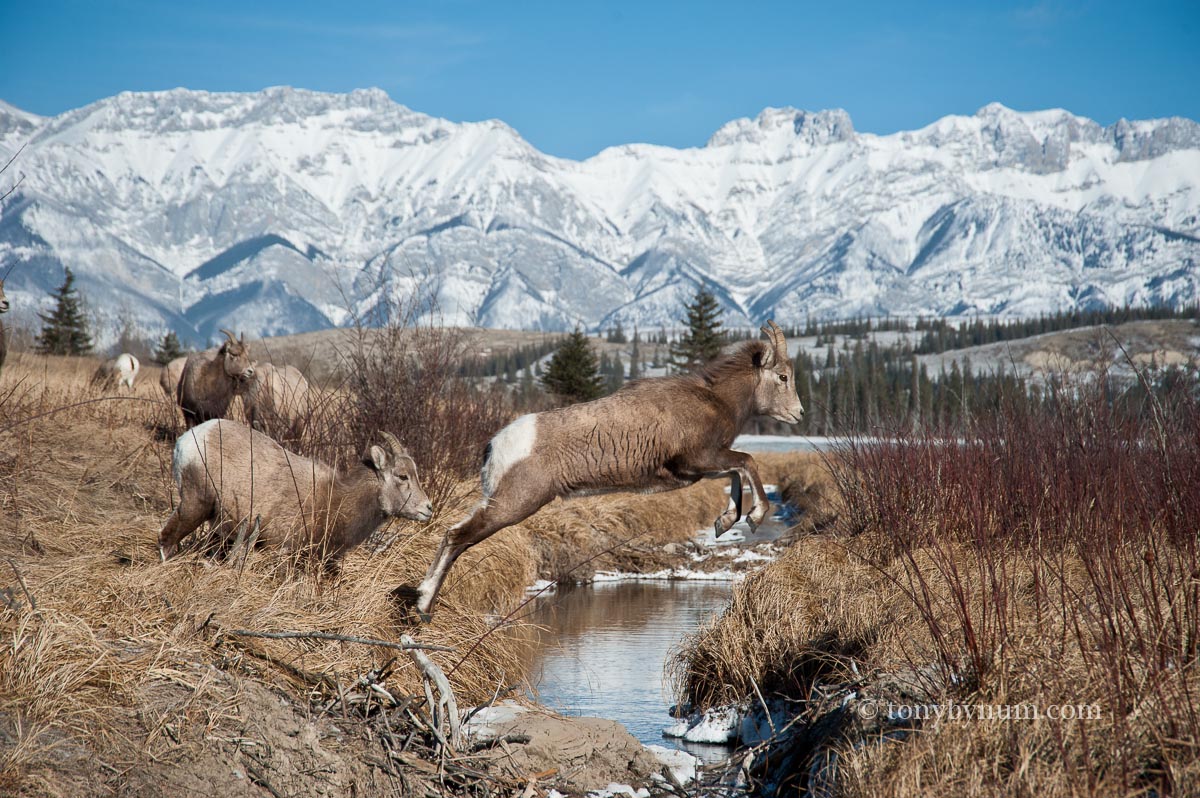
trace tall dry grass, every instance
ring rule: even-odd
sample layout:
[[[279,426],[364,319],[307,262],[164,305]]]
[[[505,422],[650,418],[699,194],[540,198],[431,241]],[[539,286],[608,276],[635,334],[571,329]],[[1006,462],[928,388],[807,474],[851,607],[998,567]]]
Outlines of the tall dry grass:
[[[853,685],[895,673],[924,682],[918,692],[933,701],[964,704],[1099,707],[1100,718],[930,722],[893,744],[850,739],[839,754],[847,795],[1029,795],[1189,794],[1200,781],[1200,681],[1197,677],[1197,646],[1200,639],[1200,582],[1196,519],[1200,510],[1200,405],[1191,389],[1173,391],[1136,408],[1122,401],[1115,386],[1102,379],[1065,385],[1042,410],[1005,407],[958,438],[915,437],[849,443],[834,461],[839,518],[836,535],[802,540],[780,562],[745,581],[725,615],[690,641],[677,660],[682,694],[704,705],[747,696],[752,681],[804,699],[816,682]]]
[[[530,637],[520,631],[523,588],[540,576],[579,578],[595,567],[641,569],[660,566],[654,543],[684,539],[711,522],[725,501],[717,484],[659,496],[616,496],[553,504],[526,522],[504,531],[464,555],[447,582],[434,624],[420,627],[391,597],[393,587],[419,582],[446,527],[468,514],[479,498],[477,472],[484,442],[505,420],[508,408],[483,394],[461,394],[451,381],[425,372],[389,373],[380,361],[370,385],[402,385],[358,398],[363,386],[328,386],[296,447],[333,462],[348,462],[379,429],[389,429],[409,444],[437,501],[437,517],[427,525],[399,521],[347,556],[337,576],[273,550],[235,552],[224,562],[204,555],[198,542],[164,566],[158,559],[156,537],[175,500],[170,464],[179,411],[162,395],[153,369],[146,367],[133,394],[105,394],[88,383],[96,361],[19,353],[8,361],[0,387],[0,793],[42,777],[60,752],[114,746],[128,761],[173,743],[157,719],[141,730],[130,720],[147,714],[146,695],[164,683],[197,685],[197,672],[217,671],[268,683],[289,693],[301,706],[320,705],[397,655],[384,648],[326,640],[274,640],[240,637],[234,631],[315,631],[385,640],[406,634],[457,650],[430,654],[447,670],[463,705],[492,698],[499,689],[523,680]],[[231,697],[210,679],[195,692],[185,715],[203,731],[228,714]],[[396,659],[386,687],[397,695],[420,693],[420,678],[404,656]],[[405,398],[421,395],[413,383],[432,385],[424,403],[410,414]],[[346,413],[336,424],[320,415],[336,407]],[[429,455],[438,438],[454,443]],[[407,343],[409,356],[429,350]]]
[[[330,632],[391,641],[414,628],[390,601],[390,588],[423,575],[435,539],[449,522],[429,530],[410,523],[392,525],[393,544],[383,552],[352,552],[337,579],[267,549],[222,563],[196,553],[160,565],[156,551],[156,535],[174,500],[170,466],[172,439],[159,433],[175,416],[153,378],[142,380],[133,395],[105,396],[87,383],[93,364],[73,359],[50,359],[20,354],[8,363],[0,390],[0,728],[0,773],[13,782],[34,757],[46,757],[70,741],[117,735],[142,686],[200,661],[245,674],[274,673],[302,700],[336,691],[393,657],[387,649],[328,641],[281,641],[238,638],[230,630]],[[481,699],[522,677],[524,643],[512,635],[491,635],[475,646],[491,627],[487,616],[511,606],[536,574],[520,529],[502,543],[484,544],[463,566],[481,575],[477,583],[449,590],[436,624],[415,631],[419,639],[474,652],[453,674],[464,700]],[[390,688],[403,695],[419,692],[419,677],[404,659],[391,677]],[[454,653],[434,653],[446,667],[458,663]],[[447,518],[468,508],[443,506]]]

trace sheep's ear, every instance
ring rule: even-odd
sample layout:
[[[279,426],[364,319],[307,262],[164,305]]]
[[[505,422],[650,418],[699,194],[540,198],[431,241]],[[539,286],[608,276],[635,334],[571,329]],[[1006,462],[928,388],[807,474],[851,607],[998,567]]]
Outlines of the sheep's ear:
[[[753,365],[757,368],[770,369],[774,367],[776,358],[774,350],[768,346],[755,352],[753,356]]]
[[[388,455],[385,449],[377,445],[372,445],[368,451],[368,464],[379,471],[383,471],[387,469],[389,464]]]

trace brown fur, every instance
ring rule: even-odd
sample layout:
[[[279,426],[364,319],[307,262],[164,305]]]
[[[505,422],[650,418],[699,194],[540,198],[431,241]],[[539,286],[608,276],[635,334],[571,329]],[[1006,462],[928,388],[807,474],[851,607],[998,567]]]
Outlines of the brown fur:
[[[493,438],[483,469],[485,501],[472,516],[449,530],[418,592],[417,611],[428,618],[440,586],[453,562],[465,551],[501,529],[524,520],[554,498],[626,490],[654,492],[683,488],[709,476],[731,478],[731,505],[715,522],[718,533],[726,532],[741,515],[742,480],[753,489],[754,505],[748,518],[755,526],[763,520],[769,506],[753,458],[729,448],[747,420],[760,414],[795,423],[802,412],[792,379],[792,366],[781,331],[771,321],[763,330],[770,340],[743,342],[694,374],[636,381],[610,396],[590,402],[536,414],[534,441],[528,455],[509,463],[497,448],[509,445],[520,435],[505,436],[507,430],[527,429],[532,422],[523,418]]]
[[[189,427],[212,419],[224,417],[234,396],[245,392],[255,373],[255,365],[250,359],[243,337],[235,339],[231,332],[221,330],[228,337],[219,349],[195,353],[188,356],[181,375],[177,395],[177,400],[183,412],[186,423]]]
[[[275,432],[290,430],[296,421],[307,414],[310,387],[308,381],[298,369],[289,365],[278,367],[271,364],[263,364],[256,367],[255,377],[248,385],[243,399],[248,419],[252,427],[260,431]]]
[[[392,437],[388,449],[371,445],[362,464],[343,472],[288,451],[267,436],[235,421],[216,420],[187,430],[176,442],[173,467],[181,501],[160,531],[160,551],[165,562],[177,552],[179,542],[207,520],[215,525],[217,536],[227,543],[237,525],[259,522],[259,543],[310,553],[332,562],[365,539],[391,516],[428,520],[433,510],[420,485],[414,461]]]
[[[172,360],[162,368],[159,380],[162,389],[169,399],[176,400],[182,375],[188,356],[185,355]]]

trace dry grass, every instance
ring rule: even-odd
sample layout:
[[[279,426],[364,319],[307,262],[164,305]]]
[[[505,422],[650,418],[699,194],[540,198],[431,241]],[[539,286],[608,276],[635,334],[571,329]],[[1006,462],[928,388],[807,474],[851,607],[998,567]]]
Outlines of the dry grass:
[[[420,628],[389,596],[395,586],[419,581],[445,528],[467,514],[478,498],[475,479],[460,479],[430,524],[395,523],[370,544],[350,553],[337,577],[267,549],[218,563],[194,549],[164,565],[157,559],[156,536],[175,499],[169,465],[178,416],[162,395],[153,369],[145,369],[132,396],[107,397],[87,384],[96,362],[18,354],[8,361],[0,388],[0,793],[22,784],[34,793],[52,791],[47,775],[57,753],[84,745],[152,754],[170,742],[154,718],[131,728],[153,686],[185,679],[193,688],[185,721],[209,728],[228,715],[231,696],[215,682],[198,687],[197,667],[271,683],[302,704],[326,698],[392,659],[395,651],[333,641],[247,639],[231,630],[327,632],[393,641],[403,632],[458,651],[432,654],[450,673],[461,702],[482,701],[523,678],[529,636],[518,633],[519,622],[503,621],[538,574],[580,576],[593,567],[657,568],[653,544],[682,539],[710,523],[724,501],[718,484],[662,496],[619,496],[553,504],[524,524],[505,530],[464,555],[447,582],[434,624]],[[396,694],[419,694],[419,676],[402,656],[387,685]],[[595,556],[581,570],[570,567]]]
[[[1012,409],[977,424],[966,441],[924,439],[852,445],[836,461],[838,523],[834,534],[801,538],[785,556],[738,587],[729,609],[685,645],[675,660],[680,697],[704,706],[752,697],[754,687],[806,700],[814,684],[845,685],[846,694],[901,676],[916,685],[917,703],[1036,707],[1041,713],[1062,705],[1098,707],[1099,719],[949,720],[925,723],[900,743],[853,736],[840,749],[841,789],[846,795],[1028,795],[1193,794],[1200,782],[1200,574],[1195,519],[1200,509],[1200,414],[1194,394],[1178,393],[1136,408],[1108,401],[1103,379],[1065,389],[1050,408],[1023,415]]]

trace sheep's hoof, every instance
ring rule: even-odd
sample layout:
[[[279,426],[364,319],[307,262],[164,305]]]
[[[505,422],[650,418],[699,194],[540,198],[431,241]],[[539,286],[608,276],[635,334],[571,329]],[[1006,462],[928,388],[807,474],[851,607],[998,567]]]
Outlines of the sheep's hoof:
[[[160,546],[159,550],[161,562],[165,563],[176,554],[175,547],[166,547]]]
[[[400,607],[415,612],[421,622],[426,623],[431,622],[431,611],[425,611],[420,608],[421,595],[418,589],[410,585],[401,585],[396,587],[391,591],[390,596]]]

